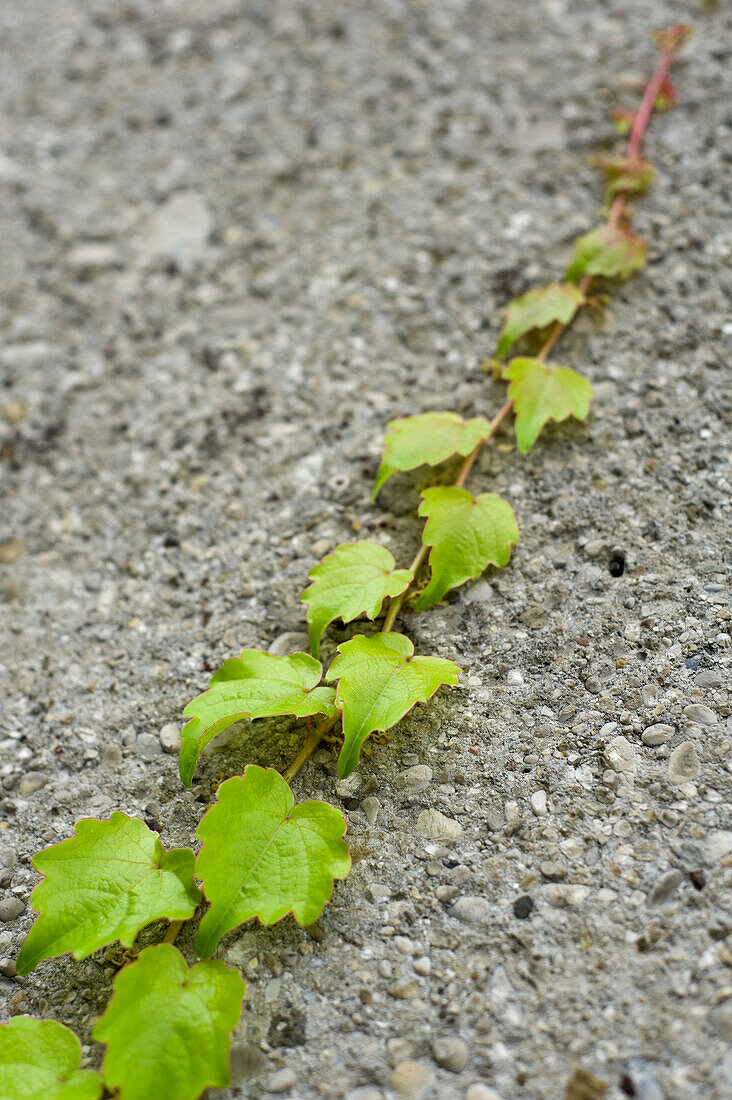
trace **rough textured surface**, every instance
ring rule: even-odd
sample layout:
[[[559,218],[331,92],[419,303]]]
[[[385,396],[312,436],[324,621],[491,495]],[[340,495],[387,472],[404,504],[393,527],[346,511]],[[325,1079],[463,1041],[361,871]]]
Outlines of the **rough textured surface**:
[[[729,368],[723,305],[731,248],[723,179],[729,168],[729,27],[716,4],[581,0],[517,3],[285,0],[269,5],[239,0],[5,0],[0,7],[2,58],[0,445],[0,781],[0,990],[4,1014],[28,1011],[75,1026],[85,1043],[109,993],[116,953],[46,963],[27,979],[13,979],[13,961],[31,921],[32,852],[71,834],[74,819],[120,809],[160,826],[166,846],[189,844],[217,780],[251,761],[286,765],[303,732],[279,720],[233,736],[203,757],[192,793],[179,786],[171,725],[222,659],[247,646],[301,646],[306,571],[340,541],[377,536],[405,565],[415,552],[419,474],[394,477],[375,506],[368,501],[386,420],[446,405],[467,416],[494,414],[506,391],[479,368],[493,348],[507,298],[560,273],[573,237],[596,222],[601,185],[586,156],[612,142],[611,105],[632,106],[653,59],[649,28],[691,16],[698,28],[677,72],[683,104],[653,123],[649,145],[659,178],[637,209],[636,226],[651,242],[649,269],[614,295],[599,327],[584,315],[561,345],[561,360],[593,378],[597,397],[589,423],[554,426],[525,460],[504,433],[481,460],[471,485],[507,496],[518,515],[522,538],[511,564],[405,624],[420,651],[456,659],[465,670],[462,686],[419,708],[340,785],[332,752],[322,748],[295,784],[297,797],[323,796],[344,808],[358,861],[321,920],[322,941],[287,922],[226,937],[220,956],[242,967],[249,993],[232,1060],[241,1096],[559,1098],[576,1064],[608,1084],[607,1100],[720,1100],[732,1090],[732,964],[730,787]],[[329,631],[324,657],[354,629]]]

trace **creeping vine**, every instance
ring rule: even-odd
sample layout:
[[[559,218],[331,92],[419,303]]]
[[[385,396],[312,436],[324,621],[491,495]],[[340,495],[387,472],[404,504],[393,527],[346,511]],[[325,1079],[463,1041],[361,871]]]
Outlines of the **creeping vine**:
[[[105,1089],[125,1100],[195,1100],[205,1088],[227,1086],[229,1037],[239,1018],[245,986],[238,972],[211,958],[224,935],[253,918],[268,926],[290,914],[301,926],[313,925],[351,864],[340,810],[321,800],[296,803],[290,784],[326,735],[343,730],[336,771],[342,780],[357,766],[363,744],[371,734],[389,730],[417,704],[458,681],[460,670],[452,660],[416,653],[409,637],[394,628],[406,610],[423,612],[491,566],[505,568],[520,532],[511,506],[492,491],[474,494],[465,486],[481,452],[512,416],[519,453],[528,453],[547,422],[587,418],[593,388],[584,376],[549,359],[562,333],[588,301],[596,279],[625,280],[645,265],[646,245],[631,228],[630,202],[651,183],[654,168],[639,150],[652,112],[675,104],[677,97],[667,73],[690,28],[680,24],[656,35],[662,55],[637,112],[615,111],[617,130],[630,135],[623,155],[598,158],[606,177],[605,220],[576,241],[564,278],[510,301],[492,365],[497,377],[509,382],[506,401],[491,419],[435,411],[390,422],[373,497],[390,477],[423,466],[436,467],[456,455],[463,459],[453,484],[424,488],[418,515],[425,519],[421,545],[408,568],[398,568],[390,552],[369,539],[340,545],[309,572],[310,584],[304,593],[311,652],[280,656],[252,649],[224,662],[203,693],[185,706],[179,767],[182,782],[190,787],[201,752],[226,728],[242,720],[286,716],[305,719],[307,732],[302,748],[284,773],[249,764],[242,775],[226,779],[198,828],[199,854],[187,849],[164,850],[159,837],[143,821],[115,811],[108,820],[81,819],[72,837],[37,854],[32,863],[43,879],[31,895],[38,916],[17,957],[17,975],[26,975],[43,961],[71,952],[77,960],[117,941],[134,956],[116,975],[113,995],[92,1036],[107,1046],[101,1071],[82,1069],[79,1039],[59,1023],[20,1016],[0,1027],[0,1095],[7,1100],[42,1094],[61,1100],[95,1100]],[[318,659],[322,635],[334,621],[376,620],[384,613],[380,631],[359,633],[341,644],[327,671]],[[194,941],[200,962],[190,967],[173,942],[184,925],[206,904]],[[162,917],[170,921],[163,942],[134,953],[139,930]],[[538,351],[507,358],[517,342],[533,340]]]

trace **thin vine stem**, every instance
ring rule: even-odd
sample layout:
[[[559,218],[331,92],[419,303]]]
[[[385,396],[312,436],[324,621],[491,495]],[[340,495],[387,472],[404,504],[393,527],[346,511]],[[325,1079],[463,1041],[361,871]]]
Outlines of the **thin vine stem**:
[[[182,920],[173,920],[170,923],[162,942],[168,944],[174,944],[177,938],[177,937],[186,921]]]
[[[340,710],[336,715],[311,729],[301,749],[295,759],[283,774],[284,780],[290,784],[304,765],[318,747],[322,740],[335,726],[342,716]]]
[[[688,33],[688,28],[679,25],[668,32],[660,59],[645,89],[641,103],[634,119],[626,149],[626,156],[629,160],[639,155],[641,145],[659,94],[678,50]],[[464,460],[458,472],[454,485],[459,488],[463,487],[476,461],[486,444],[513,409],[513,401],[508,399],[491,422],[490,430]],[[291,782],[319,745],[323,737],[336,725],[339,715],[312,729],[296,758],[283,774],[286,781]],[[382,626],[382,634],[391,631],[416,578],[417,574],[429,555],[429,547],[423,543],[410,565],[413,581],[402,594],[390,600]],[[573,321],[574,317],[567,323],[556,321],[536,357],[544,363],[564,332]],[[624,217],[629,199],[628,192],[620,192],[615,198],[607,218],[609,225],[618,226]],[[586,275],[579,283],[579,289],[586,295],[593,281],[592,276]]]
[[[659,93],[667,76],[674,58],[688,31],[680,25],[669,33],[658,64],[646,87],[639,109],[636,113],[626,149],[626,158],[631,159],[638,154]],[[490,430],[463,461],[454,484],[458,488],[463,487],[476,461],[487,442],[510,413],[514,403],[508,399],[491,422]],[[559,321],[554,323],[536,358],[545,362],[558,340],[574,319],[566,323]],[[391,599],[382,626],[382,634],[390,631],[411,589],[411,585],[400,595]],[[629,197],[627,192],[620,192],[614,200],[607,219],[612,226],[617,226],[624,216]],[[414,579],[427,558],[430,548],[423,544],[409,567]],[[586,295],[593,281],[592,276],[586,275],[579,283],[579,289]]]
[[[626,158],[630,160],[639,155],[642,142],[653,112],[656,101],[683,38],[681,33],[669,38],[669,44],[662,50],[662,55],[654,72],[647,85],[639,108],[635,115],[626,149]],[[621,191],[615,198],[611,208],[608,220],[612,225],[617,226],[624,215],[628,200],[628,193]]]

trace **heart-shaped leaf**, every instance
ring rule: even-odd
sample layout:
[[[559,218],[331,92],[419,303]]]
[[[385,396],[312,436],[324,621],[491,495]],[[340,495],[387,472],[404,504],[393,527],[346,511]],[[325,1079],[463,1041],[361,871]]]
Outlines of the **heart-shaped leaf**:
[[[81,1045],[76,1036],[64,1026],[53,1020],[40,1021],[27,1016],[16,1016],[8,1024],[0,1025],[0,1097],[4,1100],[97,1100],[102,1091],[102,1080],[95,1071],[78,1069],[81,1059]]]
[[[200,900],[200,894],[193,881],[194,853],[187,849],[174,849],[165,854],[158,835],[150,830],[143,821],[115,811],[109,820],[82,819],[75,826],[76,835],[37,854],[33,860],[34,868],[47,877],[33,890],[32,903],[40,914],[24,943],[16,964],[18,974],[27,974],[44,959],[72,952],[78,960],[117,939],[130,948],[140,929],[156,919],[164,918],[185,920],[192,916]]]
[[[423,536],[423,543],[433,548],[430,554],[431,580],[415,603],[415,608],[420,611],[431,607],[450,590],[479,575],[490,565],[505,566],[509,559],[511,545],[518,541],[518,528],[512,508],[498,494],[486,493],[474,497],[467,489],[448,486],[424,490],[419,515],[428,517]]]
[[[417,702],[428,700],[442,684],[456,684],[460,670],[454,662],[437,657],[415,656],[412,642],[402,634],[391,632],[368,637],[360,635],[338,647],[339,655],[331,665],[326,678],[339,681],[336,698],[338,706],[343,709],[344,744],[338,759],[338,776],[343,779],[352,772],[358,762],[361,748],[367,736],[374,731],[384,731],[395,725]]]
[[[571,281],[577,281],[586,275],[625,279],[644,267],[647,247],[646,243],[630,231],[608,223],[584,235],[577,240],[566,277]]]
[[[334,715],[334,694],[331,688],[318,686],[322,676],[322,665],[308,654],[301,653],[280,657],[257,650],[244,650],[239,658],[229,659],[211,678],[209,689],[190,702],[182,713],[190,719],[182,731],[182,747],[179,760],[180,777],[186,786],[190,787],[200,751],[217,735],[234,723],[245,718],[252,719],[285,715],[304,717],[322,713],[328,717]]]
[[[291,912],[300,925],[313,924],[332,895],[333,880],[346,877],[350,869],[350,854],[342,838],[347,826],[339,810],[322,801],[308,801],[295,805],[291,789],[277,770],[248,765],[243,776],[229,779],[218,788],[216,805],[206,813],[196,833],[204,843],[195,867],[211,906],[201,923],[195,944],[200,956],[208,957],[224,934],[255,916],[263,923],[272,924]]]
[[[302,599],[309,604],[307,618],[309,625],[311,650],[318,657],[320,639],[325,628],[338,617],[346,624],[362,614],[373,620],[379,612],[385,598],[397,596],[407,589],[412,579],[412,573],[406,569],[396,570],[394,558],[388,550],[371,541],[364,540],[355,543],[343,544],[310,571],[308,575],[314,582],[303,594]]]
[[[576,372],[567,368],[550,366],[535,358],[514,358],[503,372],[503,377],[511,382],[508,392],[509,399],[513,399],[516,417],[516,434],[519,451],[524,454],[531,448],[547,420],[561,421],[571,416],[583,420],[587,415],[592,395],[592,387],[589,381]]]
[[[374,499],[385,482],[396,470],[407,471],[425,464],[436,466],[455,454],[465,457],[483,440],[491,435],[491,424],[485,418],[479,417],[466,421],[457,414],[450,412],[430,412],[416,416],[389,422],[382,463],[378,471],[373,495]]]
[[[512,300],[508,306],[506,321],[495,352],[498,357],[503,357],[518,338],[535,328],[543,328],[555,321],[568,324],[585,300],[583,292],[572,283],[554,283],[547,286],[529,291],[520,297]]]
[[[104,1080],[109,1087],[119,1089],[120,1100],[195,1100],[207,1086],[223,1088],[229,1084],[228,1052],[230,1033],[238,1022],[245,986],[239,974],[218,961],[201,962],[189,969],[181,953],[169,943],[146,948],[135,962],[123,968],[116,977],[114,995],[105,1013],[93,1029],[94,1039],[107,1044],[103,1067]]]

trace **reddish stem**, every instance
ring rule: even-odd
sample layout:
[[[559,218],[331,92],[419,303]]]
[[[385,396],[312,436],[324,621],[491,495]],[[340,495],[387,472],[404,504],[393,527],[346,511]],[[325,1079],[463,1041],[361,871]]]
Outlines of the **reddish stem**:
[[[640,106],[635,116],[626,151],[626,157],[630,159],[638,155],[642,139],[653,111],[656,99],[667,76],[676,53],[687,35],[689,29],[680,25],[664,33],[662,37],[662,56],[647,86]],[[463,461],[454,484],[457,488],[463,486],[475,462],[486,443],[513,408],[513,401],[508,399],[491,423],[490,432]],[[544,362],[568,325],[558,321],[551,329],[544,344],[536,357]],[[382,626],[382,632],[389,632],[408,594],[409,590],[392,599]],[[616,197],[609,214],[609,224],[617,225],[624,212],[627,199],[626,192],[620,192]],[[423,544],[410,567],[414,575],[427,558],[429,548]],[[579,288],[586,294],[592,282],[592,276],[586,276],[579,282]]]
[[[663,84],[667,77],[676,52],[676,48],[669,48],[664,50],[657,66],[647,86],[640,106],[635,116],[627,147],[627,157],[631,158],[637,155],[654,108],[655,103]]]
[[[662,55],[654,72],[647,85],[639,108],[635,115],[626,150],[626,159],[631,160],[639,155],[641,144],[651,117],[657,97],[667,77],[677,51],[684,37],[670,39],[669,44],[663,48]],[[619,192],[612,205],[608,219],[611,225],[617,226],[624,213],[628,197],[626,192]]]

